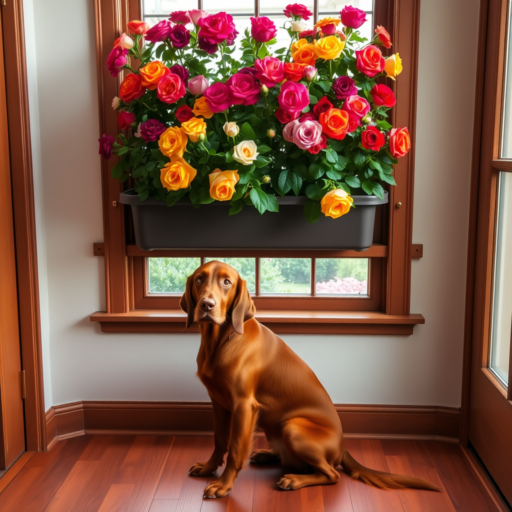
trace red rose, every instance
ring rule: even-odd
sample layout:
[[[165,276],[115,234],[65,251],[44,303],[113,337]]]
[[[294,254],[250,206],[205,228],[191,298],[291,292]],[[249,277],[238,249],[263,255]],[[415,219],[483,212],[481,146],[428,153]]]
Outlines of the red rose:
[[[297,82],[301,80],[303,76],[304,70],[304,66],[299,64],[293,63],[284,63],[284,75],[285,79],[290,80]]]
[[[321,138],[321,139],[319,143],[307,149],[307,151],[313,154],[317,154],[322,150],[327,148],[327,137],[323,134],[322,133]]]
[[[307,30],[299,33],[299,39],[308,38],[308,37],[315,38],[318,32],[318,30],[317,29],[313,29],[311,30]]]
[[[372,125],[366,127],[363,131],[361,135],[362,141],[362,146],[366,149],[375,151],[379,151],[381,147],[385,144],[385,137],[383,133],[379,129]]]
[[[320,114],[327,111],[331,108],[333,108],[333,105],[329,100],[327,96],[323,96],[313,108],[313,112],[316,117],[319,118]]]
[[[368,45],[362,50],[355,52],[357,61],[356,64],[356,68],[366,76],[373,77],[382,72],[385,66],[385,60],[380,49],[376,46],[372,45]]]
[[[391,39],[390,35],[385,28],[381,26],[377,26],[375,30],[375,32],[379,41],[384,47],[388,49],[392,47]]]
[[[275,115],[281,124],[286,124],[298,118],[300,114],[299,112],[291,114],[293,113],[285,112],[282,108],[278,108],[275,113]]]
[[[375,106],[382,106],[390,108],[396,104],[396,99],[394,94],[392,90],[387,86],[383,84],[376,84],[370,92],[372,96],[373,102]]]
[[[124,102],[128,104],[132,101],[139,98],[144,94],[146,89],[142,84],[142,79],[140,75],[134,74],[129,74],[124,80],[121,85],[119,91],[119,96]]]
[[[290,4],[286,6],[284,12],[285,16],[289,18],[293,16],[298,16],[305,20],[308,20],[312,14],[312,13],[305,5],[301,4]]]
[[[348,128],[346,132],[351,133],[357,130],[361,125],[360,118],[352,114],[349,114]]]
[[[187,105],[181,105],[176,111],[175,115],[177,120],[181,123],[185,122],[191,119],[194,115],[191,108]]]
[[[118,118],[117,117],[118,121],[119,128],[123,130],[129,128],[135,121],[135,114],[134,114],[130,112],[123,111],[119,113]]]
[[[402,128],[398,129],[394,128],[390,131],[389,138],[390,151],[393,157],[397,158],[402,157],[406,155],[410,149],[411,145],[410,135],[407,128]]]
[[[299,119],[299,123],[303,123],[306,121],[316,121],[317,119],[311,112],[307,112],[307,113],[302,114]]]
[[[158,81],[157,92],[157,97],[163,102],[170,104],[174,103],[184,96],[185,96],[186,92],[185,86],[183,82],[179,76],[172,73],[170,73],[165,76]]]
[[[173,23],[186,25],[192,21],[187,11],[175,11],[170,14],[169,18]]]

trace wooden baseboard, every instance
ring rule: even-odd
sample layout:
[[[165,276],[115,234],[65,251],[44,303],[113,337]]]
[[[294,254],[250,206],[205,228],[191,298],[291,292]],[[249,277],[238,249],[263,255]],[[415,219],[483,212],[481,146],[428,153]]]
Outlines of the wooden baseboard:
[[[83,401],[51,407],[46,414],[46,429],[49,449],[59,440],[86,434],[142,434],[211,435],[213,430],[213,412],[210,402],[155,402]],[[356,405],[335,405],[343,425],[344,432],[348,437],[406,439],[425,439],[458,442],[460,410],[455,408],[418,406]]]

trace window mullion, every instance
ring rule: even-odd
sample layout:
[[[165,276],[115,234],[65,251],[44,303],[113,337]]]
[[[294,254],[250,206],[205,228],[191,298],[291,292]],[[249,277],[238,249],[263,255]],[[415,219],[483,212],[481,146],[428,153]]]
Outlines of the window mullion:
[[[255,17],[258,17],[260,12],[260,0],[255,0],[255,6],[254,4],[255,13]]]
[[[316,258],[312,258],[311,261],[311,296],[314,297],[316,296]]]
[[[255,266],[256,264],[255,271],[255,296],[260,296],[260,288],[261,290],[260,281],[260,275],[261,277],[260,270],[260,258],[256,256]]]
[[[318,0],[314,0],[313,20],[313,21],[315,25],[318,20],[319,14],[319,4]]]

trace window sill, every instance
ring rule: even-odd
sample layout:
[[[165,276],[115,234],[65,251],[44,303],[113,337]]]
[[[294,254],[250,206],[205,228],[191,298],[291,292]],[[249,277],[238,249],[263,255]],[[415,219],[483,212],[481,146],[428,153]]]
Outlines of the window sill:
[[[257,312],[256,319],[276,333],[297,334],[349,334],[372,335],[411,335],[415,325],[424,324],[425,320],[422,315],[416,314],[406,316],[398,315],[389,315],[379,312],[349,312],[327,311],[262,311]],[[113,333],[194,333],[199,331],[198,327],[194,326],[189,329],[185,329],[185,314],[179,310],[136,310],[128,313],[113,313],[97,312],[91,315],[90,320],[94,322],[100,322],[102,332]]]

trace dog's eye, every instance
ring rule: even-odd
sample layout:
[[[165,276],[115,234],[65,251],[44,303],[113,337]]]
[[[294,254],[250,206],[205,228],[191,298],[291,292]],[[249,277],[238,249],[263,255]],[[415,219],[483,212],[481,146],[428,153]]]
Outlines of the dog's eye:
[[[198,276],[196,280],[197,282],[198,283],[202,283],[204,280],[203,276]]]
[[[231,281],[228,279],[224,279],[223,283],[224,287],[225,285],[226,287],[231,285]]]

